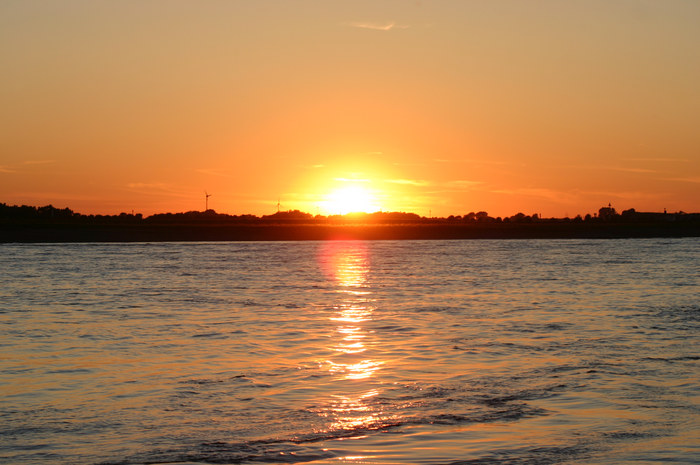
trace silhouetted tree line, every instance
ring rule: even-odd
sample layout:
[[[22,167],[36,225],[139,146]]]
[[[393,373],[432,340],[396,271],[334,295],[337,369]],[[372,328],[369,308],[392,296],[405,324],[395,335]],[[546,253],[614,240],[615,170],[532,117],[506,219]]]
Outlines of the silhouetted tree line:
[[[76,214],[69,208],[60,209],[56,208],[51,205],[41,207],[25,206],[27,205],[17,206],[9,206],[4,203],[0,203],[0,218],[25,219],[48,219],[59,218],[63,219],[68,218],[73,218]]]
[[[118,215],[84,215],[73,211],[69,208],[57,208],[52,205],[37,207],[24,205],[20,206],[10,206],[4,203],[0,203],[0,219],[7,220],[25,220],[67,222],[74,222],[76,223],[89,221],[108,222],[134,222],[143,221],[142,214],[133,214],[121,213]]]
[[[57,208],[51,205],[41,207],[8,205],[0,202],[0,217],[1,221],[55,222],[77,224],[97,223],[102,224],[129,224],[133,223],[148,224],[294,224],[344,224],[351,223],[374,224],[468,224],[513,223],[519,224],[534,223],[553,223],[572,222],[576,223],[597,222],[622,222],[626,223],[643,222],[694,221],[700,220],[700,213],[688,213],[682,212],[672,213],[638,212],[633,208],[619,213],[610,205],[600,208],[597,213],[571,218],[542,218],[540,214],[527,215],[521,212],[509,217],[490,217],[486,211],[470,212],[464,215],[451,215],[445,218],[425,218],[414,213],[396,212],[354,213],[343,215],[313,215],[298,210],[282,211],[269,215],[257,216],[249,214],[233,215],[218,213],[213,210],[176,213],[158,213],[145,218],[139,213],[121,213],[117,215],[85,215],[75,212],[68,208]]]

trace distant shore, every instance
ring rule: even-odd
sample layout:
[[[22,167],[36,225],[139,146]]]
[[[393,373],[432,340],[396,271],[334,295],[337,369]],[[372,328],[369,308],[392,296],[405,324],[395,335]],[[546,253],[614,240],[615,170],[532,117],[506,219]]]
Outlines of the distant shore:
[[[318,240],[422,240],[497,239],[589,239],[672,237],[700,237],[700,221],[683,222],[621,223],[611,222],[519,223],[456,224],[442,223],[402,224],[157,224],[94,224],[5,222],[0,224],[0,243],[55,243],[78,242],[176,242],[199,241],[295,241]]]
[[[672,237],[700,237],[700,213],[673,213],[639,212],[631,209],[618,213],[610,206],[600,208],[597,213],[571,218],[542,218],[536,214],[531,216],[520,213],[506,218],[493,218],[484,211],[446,218],[422,217],[414,213],[394,212],[356,213],[344,215],[316,216],[296,210],[261,216],[220,214],[213,210],[155,214],[145,218],[141,214],[97,215],[84,215],[67,208],[20,206],[11,206],[0,202],[0,243],[128,242],[249,241],[368,240],[450,240],[473,239],[581,239]]]

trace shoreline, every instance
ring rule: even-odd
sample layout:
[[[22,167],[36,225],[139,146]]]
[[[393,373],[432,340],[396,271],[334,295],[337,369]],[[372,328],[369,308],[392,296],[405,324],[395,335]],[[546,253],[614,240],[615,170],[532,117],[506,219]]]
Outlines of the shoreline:
[[[0,224],[0,243],[66,243],[89,242],[152,242],[289,241],[360,240],[451,240],[486,239],[599,239],[700,237],[700,221],[629,223],[625,222],[507,223],[465,224],[433,223],[415,224],[176,224],[83,224],[79,225],[68,223],[10,223]]]

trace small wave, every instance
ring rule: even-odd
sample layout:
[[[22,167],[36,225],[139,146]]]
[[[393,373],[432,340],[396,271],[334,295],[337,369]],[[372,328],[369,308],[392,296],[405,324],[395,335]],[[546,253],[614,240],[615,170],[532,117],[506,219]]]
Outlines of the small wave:
[[[464,307],[442,306],[436,306],[432,305],[430,306],[416,307],[412,309],[413,312],[420,313],[442,313],[459,315],[463,314],[465,310]]]
[[[247,382],[251,382],[244,373],[239,375],[231,376],[219,378],[194,378],[178,382],[181,384],[206,385],[217,384],[233,381],[233,380]]]
[[[191,336],[194,338],[218,338],[223,339],[228,337],[227,335],[217,332],[214,332],[210,333],[205,333],[195,334]]]
[[[402,332],[408,332],[416,330],[414,329],[416,328],[396,325],[386,325],[382,326],[379,326],[373,329],[380,331]]]
[[[93,370],[85,368],[73,368],[69,369],[59,369],[47,371],[48,374],[86,374],[93,373]]]
[[[190,387],[181,389],[173,394],[171,397],[177,401],[183,397],[194,396],[204,393],[218,395],[221,390],[234,389],[241,394],[250,390],[259,391],[257,390],[271,388],[270,384],[259,382],[241,373],[240,375],[210,378],[194,378],[180,381],[179,384]]]
[[[695,361],[700,360],[700,356],[680,356],[676,357],[645,357],[641,360],[654,361],[659,361],[663,362],[672,363],[686,361]]]
[[[297,463],[334,458],[336,454],[325,449],[301,445],[290,441],[251,441],[240,443],[218,442],[204,442],[189,448],[184,448],[148,451],[122,459],[100,462],[99,465],[126,465],[180,463],[185,462],[221,464],[237,464],[253,462],[266,463]]]
[[[446,465],[549,465],[565,463],[574,460],[581,460],[590,457],[590,451],[585,445],[573,445],[571,446],[504,449],[495,451],[483,457],[472,459],[448,462]]]
[[[513,404],[506,408],[502,408],[485,412],[481,412],[477,411],[470,414],[441,414],[426,418],[422,423],[426,422],[432,424],[447,424],[451,425],[455,424],[472,423],[485,423],[501,421],[514,421],[529,417],[546,415],[547,411],[543,409],[534,407],[524,404]]]

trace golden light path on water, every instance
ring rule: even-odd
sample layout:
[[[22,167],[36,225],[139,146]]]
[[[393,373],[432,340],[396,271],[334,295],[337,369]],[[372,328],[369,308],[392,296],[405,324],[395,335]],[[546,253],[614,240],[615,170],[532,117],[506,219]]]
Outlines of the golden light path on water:
[[[329,428],[335,430],[356,431],[365,428],[376,428],[382,422],[382,412],[368,405],[367,400],[379,394],[373,379],[384,363],[371,357],[371,349],[378,344],[375,333],[366,326],[373,318],[374,309],[370,291],[367,284],[369,269],[369,252],[362,242],[330,242],[324,250],[326,274],[334,281],[340,299],[336,306],[336,312],[329,318],[335,325],[330,351],[334,356],[323,362],[336,381],[342,382],[343,392],[334,392],[329,406],[323,414],[334,419]]]

